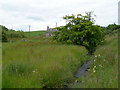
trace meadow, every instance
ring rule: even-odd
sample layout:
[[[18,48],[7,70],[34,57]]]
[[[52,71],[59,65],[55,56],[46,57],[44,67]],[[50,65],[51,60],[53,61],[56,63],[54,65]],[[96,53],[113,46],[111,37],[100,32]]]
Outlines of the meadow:
[[[66,83],[66,82],[70,82],[75,80],[73,75],[80,66],[88,60],[90,60],[90,56],[87,56],[87,51],[84,47],[75,45],[70,45],[59,43],[53,41],[48,37],[42,37],[38,35],[44,35],[45,31],[44,33],[42,32],[41,34],[32,34],[31,36],[33,35],[33,37],[23,38],[26,41],[22,42],[20,38],[14,38],[14,42],[12,43],[8,42],[2,44],[2,87],[5,88],[46,88],[44,87],[51,88],[55,88],[59,87],[63,88]],[[89,71],[89,77],[85,79],[82,79],[82,88],[117,88],[118,86],[118,36],[116,32],[115,34],[111,35],[107,35],[105,38],[105,43],[99,47],[97,49],[94,54],[94,62]],[[28,32],[26,36],[29,35]],[[71,87],[74,88],[78,88],[76,87]]]
[[[83,79],[82,82],[82,88],[118,88],[118,33],[113,33],[115,34],[107,35],[106,37],[104,45],[100,46],[95,53],[94,58],[94,62],[92,66],[90,68],[89,74],[89,78]]]
[[[43,31],[36,31],[28,32],[24,32],[25,37],[34,37],[38,36],[45,35],[46,31],[42,30]]]
[[[49,38],[45,37],[41,37],[37,36],[38,37],[30,38],[24,38],[25,40],[25,42],[21,42],[20,39],[16,39],[13,43],[7,42],[9,43],[3,43],[2,52],[2,71],[3,78],[2,76],[2,87],[5,88],[41,88],[45,87],[52,88],[59,87],[63,87],[63,86],[66,82],[71,81],[73,77],[73,73],[77,70],[77,68],[81,65],[87,60],[91,57],[87,56],[86,57],[87,51],[84,47],[79,46],[67,45],[54,42]]]

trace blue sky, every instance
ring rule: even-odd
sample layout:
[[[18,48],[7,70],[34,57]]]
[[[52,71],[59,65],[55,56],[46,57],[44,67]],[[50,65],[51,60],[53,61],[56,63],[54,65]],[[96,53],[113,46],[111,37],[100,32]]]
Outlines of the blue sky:
[[[28,31],[28,25],[31,25],[31,29],[32,31],[41,30],[46,30],[48,24],[50,28],[52,28],[56,26],[56,21],[57,23],[57,25],[60,26],[65,25],[65,21],[61,18],[66,15],[76,14],[80,13],[83,14],[87,11],[94,11],[94,14],[98,17],[94,18],[96,19],[96,24],[103,26],[108,26],[106,25],[114,23],[118,24],[118,1],[120,0],[0,0],[0,25],[3,25],[10,29],[21,30]]]

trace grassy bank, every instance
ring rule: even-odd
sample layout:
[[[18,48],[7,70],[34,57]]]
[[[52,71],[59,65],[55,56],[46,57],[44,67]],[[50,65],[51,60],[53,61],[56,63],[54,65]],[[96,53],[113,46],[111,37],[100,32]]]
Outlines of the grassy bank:
[[[86,56],[87,52],[87,51],[84,47],[69,45],[64,45],[56,43],[51,42],[48,38],[44,38],[35,37],[37,38],[33,38],[30,40],[26,39],[25,42],[20,42],[20,40],[16,41],[12,43],[3,43],[2,52],[2,57],[3,57],[2,61],[3,67],[3,71],[2,75],[3,75],[2,79],[3,81],[2,82],[3,88],[34,88],[53,87],[62,87],[62,85],[73,78],[73,74],[81,64],[82,64],[87,60],[90,58]]]
[[[44,35],[46,34],[46,31],[33,31],[29,32],[24,32],[25,37],[30,37],[28,36],[33,37]]]
[[[109,35],[106,37],[105,44],[98,48],[96,52],[95,51],[94,63],[91,67],[89,72],[90,76],[89,78],[82,80],[82,87],[85,88],[117,88],[118,86],[118,34],[115,34],[111,35],[109,37]]]

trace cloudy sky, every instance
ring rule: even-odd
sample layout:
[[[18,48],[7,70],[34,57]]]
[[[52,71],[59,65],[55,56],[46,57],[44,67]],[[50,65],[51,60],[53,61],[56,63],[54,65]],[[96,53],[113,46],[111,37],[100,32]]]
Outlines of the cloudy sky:
[[[108,26],[106,25],[114,23],[118,24],[118,1],[120,1],[120,0],[0,0],[0,25],[3,25],[10,29],[28,31],[28,25],[30,25],[32,31],[41,30],[46,30],[48,24],[50,28],[52,28],[56,26],[56,22],[57,22],[57,26],[60,26],[65,25],[65,21],[61,18],[66,15],[76,14],[80,13],[84,15],[85,12],[88,11],[94,11],[94,13],[97,17],[96,18],[96,24],[103,26]]]

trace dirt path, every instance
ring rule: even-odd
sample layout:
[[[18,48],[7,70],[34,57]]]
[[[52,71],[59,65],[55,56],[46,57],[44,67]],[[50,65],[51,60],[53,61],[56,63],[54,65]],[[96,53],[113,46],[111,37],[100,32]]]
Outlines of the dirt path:
[[[73,75],[77,78],[81,78],[83,79],[87,77],[88,77],[88,70],[91,65],[92,64],[94,60],[94,56],[91,56],[91,60],[83,64],[82,67],[80,67],[76,73]],[[81,81],[77,81],[70,83],[65,86],[68,88],[81,88]]]

